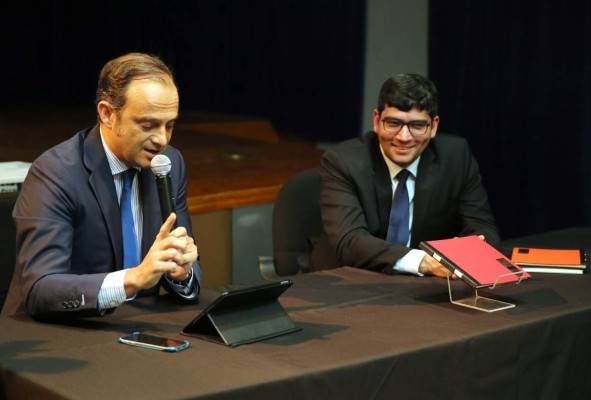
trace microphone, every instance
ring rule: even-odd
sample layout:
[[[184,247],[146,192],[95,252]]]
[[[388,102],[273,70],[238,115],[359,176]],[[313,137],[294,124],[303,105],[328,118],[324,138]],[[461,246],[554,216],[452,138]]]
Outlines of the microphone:
[[[170,175],[171,167],[171,161],[167,156],[160,154],[151,159],[151,170],[155,176],[161,211],[162,219],[163,223],[167,219],[170,214],[175,211],[175,200],[172,194],[172,184]],[[174,227],[177,226],[175,221]]]

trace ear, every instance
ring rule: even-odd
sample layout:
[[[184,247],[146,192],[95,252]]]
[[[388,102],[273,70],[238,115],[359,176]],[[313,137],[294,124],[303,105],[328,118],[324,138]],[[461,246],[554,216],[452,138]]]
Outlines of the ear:
[[[380,112],[376,109],[374,109],[373,114],[373,129],[376,134],[379,130],[380,122]]]
[[[97,106],[97,110],[100,122],[108,128],[111,129],[113,124],[113,122],[115,115],[115,111],[113,107],[109,103],[105,101],[100,101]]]
[[[439,116],[435,116],[432,121],[431,126],[431,132],[430,137],[433,138],[435,137],[437,132],[439,121]]]

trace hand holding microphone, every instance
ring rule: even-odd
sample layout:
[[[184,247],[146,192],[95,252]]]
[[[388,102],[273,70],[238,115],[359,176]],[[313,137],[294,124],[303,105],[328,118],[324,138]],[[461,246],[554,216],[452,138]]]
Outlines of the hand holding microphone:
[[[155,176],[161,211],[162,218],[162,222],[166,221],[166,220],[171,213],[175,211],[175,205],[174,207],[175,200],[172,191],[172,183],[170,175],[171,167],[171,161],[166,155],[160,154],[151,159],[151,170]],[[173,228],[177,227],[176,220]]]
[[[163,223],[153,244],[141,264],[136,268],[130,269],[125,276],[125,288],[128,296],[142,289],[146,289],[155,285],[163,274],[167,274],[168,278],[177,281],[182,281],[187,279],[194,263],[198,257],[198,250],[193,238],[189,236],[186,227],[177,227],[175,208],[175,202],[170,174],[171,168],[171,161],[166,155],[158,155],[151,160],[151,170],[155,176],[161,211],[161,215]]]
[[[163,222],[167,221],[171,213],[175,212],[175,200],[172,189],[172,183],[170,175],[171,167],[171,161],[166,155],[160,154],[151,159],[151,169],[155,177],[161,210],[162,220]],[[198,255],[197,248],[192,238],[188,236],[185,227],[180,230],[175,230],[177,226],[176,218],[172,227],[170,236],[176,237],[186,241],[186,247],[181,251],[184,262],[179,262],[179,270],[184,270],[187,274]]]

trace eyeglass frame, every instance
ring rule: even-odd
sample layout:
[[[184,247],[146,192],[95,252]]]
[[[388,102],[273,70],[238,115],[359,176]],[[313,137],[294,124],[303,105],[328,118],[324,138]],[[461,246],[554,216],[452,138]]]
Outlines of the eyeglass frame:
[[[427,132],[429,127],[432,126],[432,123],[428,123],[423,120],[415,120],[404,122],[398,119],[394,118],[382,118],[381,120],[383,129],[388,133],[396,135],[402,130],[404,126],[407,126],[409,133],[413,136],[424,136]],[[411,131],[411,124],[418,122],[425,123],[424,132],[418,134]],[[400,128],[396,131],[389,131],[385,126],[386,121],[395,121],[401,124]]]

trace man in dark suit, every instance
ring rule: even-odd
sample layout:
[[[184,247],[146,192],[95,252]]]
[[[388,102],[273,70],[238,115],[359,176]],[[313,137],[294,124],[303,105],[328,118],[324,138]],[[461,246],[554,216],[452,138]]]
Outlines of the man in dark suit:
[[[168,145],[178,113],[179,99],[172,73],[159,58],[139,53],[130,53],[106,63],[100,74],[97,92],[98,124],[80,132],[70,139],[45,152],[33,163],[22,186],[13,214],[17,232],[17,258],[13,278],[2,313],[8,315],[26,311],[36,319],[53,319],[67,317],[99,316],[112,311],[119,305],[140,295],[157,293],[161,284],[169,291],[187,300],[197,299],[201,276],[197,247],[192,237],[191,223],[186,202],[186,175],[183,158],[178,150]],[[175,210],[163,224],[155,179],[150,169],[152,159],[159,154],[167,155],[171,161],[172,196],[175,200]],[[131,228],[124,231],[119,204],[126,169],[131,171],[131,186],[127,186],[130,208]],[[131,257],[131,264],[124,267],[124,236],[131,237],[132,249],[126,251],[125,258]]]
[[[391,273],[400,272],[447,276],[446,268],[417,247],[420,241],[441,239],[469,235],[477,235],[495,245],[500,241],[498,230],[489,206],[486,192],[482,185],[478,167],[465,140],[457,136],[437,134],[439,119],[436,87],[427,79],[417,74],[402,74],[389,79],[383,84],[373,116],[374,131],[339,144],[325,152],[322,158],[320,172],[321,185],[320,202],[324,232],[314,245],[310,260],[313,270],[341,266],[352,266]],[[392,211],[393,195],[398,187],[403,188],[396,176],[402,170],[409,171],[405,184],[406,211]],[[407,232],[399,242],[388,236],[391,218],[400,218],[396,213],[407,214],[406,220],[395,229]]]

